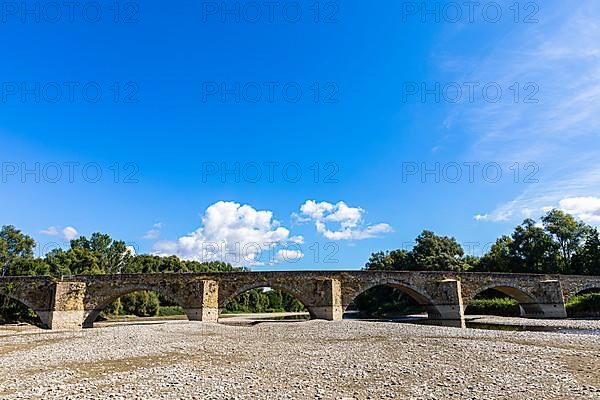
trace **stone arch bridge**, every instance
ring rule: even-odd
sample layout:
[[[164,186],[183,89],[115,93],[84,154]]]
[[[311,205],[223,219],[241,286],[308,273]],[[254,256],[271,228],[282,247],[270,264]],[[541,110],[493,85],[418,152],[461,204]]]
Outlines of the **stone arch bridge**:
[[[296,272],[263,272],[132,274],[81,276],[67,276],[59,278],[41,277],[0,277],[0,294],[14,299],[28,306],[38,314],[44,326],[51,329],[75,329],[92,326],[99,313],[120,296],[140,290],[156,291],[182,307],[190,320],[215,322],[227,303],[237,295],[254,288],[269,287],[287,292],[303,303],[313,319],[340,320],[345,310],[358,295],[373,287],[384,285],[396,287],[425,307],[431,319],[463,321],[464,310],[476,295],[488,289],[496,289],[517,300],[521,307],[521,316],[533,318],[566,318],[565,303],[572,296],[589,289],[600,289],[600,277],[580,276],[489,273],[373,271],[300,271]]]

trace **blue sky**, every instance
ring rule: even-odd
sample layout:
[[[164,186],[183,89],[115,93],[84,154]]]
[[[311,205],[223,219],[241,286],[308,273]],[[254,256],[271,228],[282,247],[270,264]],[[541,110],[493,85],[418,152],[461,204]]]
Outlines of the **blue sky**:
[[[509,232],[526,217],[537,217],[550,207],[561,208],[594,225],[600,224],[600,150],[598,143],[600,80],[600,4],[591,1],[573,2],[484,2],[472,11],[461,2],[403,2],[283,2],[272,10],[262,2],[122,2],[116,13],[113,2],[83,3],[73,10],[44,1],[4,6],[1,11],[0,159],[2,163],[0,223],[13,224],[37,239],[39,255],[77,235],[101,231],[130,244],[138,253],[175,254],[188,259],[221,259],[256,269],[341,269],[362,267],[372,251],[408,247],[423,228],[454,237],[477,256],[498,236]]]

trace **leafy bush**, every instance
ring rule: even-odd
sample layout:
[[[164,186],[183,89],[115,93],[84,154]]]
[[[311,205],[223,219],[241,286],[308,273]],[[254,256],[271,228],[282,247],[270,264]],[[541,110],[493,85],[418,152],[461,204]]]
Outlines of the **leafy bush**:
[[[303,304],[290,295],[282,291],[274,290],[252,289],[237,296],[229,301],[224,312],[227,313],[254,313],[277,312],[301,312],[306,310]]]
[[[35,312],[23,304],[6,296],[0,296],[0,324],[10,323],[25,322],[37,325],[41,325],[41,321]]]
[[[184,315],[185,313],[183,309],[181,307],[177,306],[159,306],[158,316],[169,316]]]
[[[520,316],[520,308],[518,303],[516,300],[509,298],[493,298],[491,299],[474,299],[467,308],[465,313],[475,315],[491,315],[511,317],[512,316]]]
[[[412,299],[396,288],[385,286],[378,286],[364,292],[355,299],[353,304],[350,308],[354,308],[362,315],[368,317],[389,317],[419,313],[423,311],[423,307],[419,305]]]
[[[122,297],[121,302],[123,309],[122,313],[128,315],[134,315],[140,317],[157,316],[160,305],[158,296],[155,292],[139,291]]]
[[[101,316],[105,317],[106,318],[111,316],[115,316],[122,315],[123,313],[123,309],[120,298],[119,298],[102,310]]]
[[[577,296],[570,299],[566,306],[567,313],[569,317],[579,317],[596,316],[600,316],[600,293],[589,293]]]
[[[156,293],[147,291],[140,291],[128,294],[121,297],[103,310],[102,315],[107,318],[121,315],[131,315],[141,317],[148,317],[157,316],[159,311],[160,305],[159,298]]]

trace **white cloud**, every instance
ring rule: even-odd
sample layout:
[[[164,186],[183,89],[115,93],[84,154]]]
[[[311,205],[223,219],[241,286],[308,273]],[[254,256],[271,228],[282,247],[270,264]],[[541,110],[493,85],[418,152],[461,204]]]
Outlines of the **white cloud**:
[[[583,221],[590,224],[600,224],[600,197],[588,196],[568,197],[560,198],[559,193],[546,193],[543,195],[530,197],[526,195],[523,195],[514,200],[501,205],[494,210],[491,214],[477,215],[474,218],[479,221],[502,222],[508,221],[513,222],[519,222],[523,219],[528,218],[537,218],[553,209],[559,209],[574,216]]]
[[[272,211],[259,211],[248,205],[242,205],[238,203],[220,201],[208,207],[202,219],[202,226],[194,232],[180,238],[176,241],[163,241],[156,243],[154,247],[157,255],[176,255],[184,259],[202,261],[220,260],[236,265],[261,265],[267,263],[259,258],[263,252],[270,252],[279,246],[291,243],[302,243],[303,239],[299,236],[294,237],[290,236],[290,231],[274,219]]]
[[[587,197],[581,197],[565,198],[559,202],[559,208],[568,213],[571,214],[588,223],[595,224],[600,224],[600,198],[589,196]]]
[[[157,223],[153,225],[153,227],[144,234],[143,239],[153,240],[157,239],[160,235],[163,224],[161,223]]]
[[[341,201],[336,204],[325,202],[317,202],[313,200],[307,200],[300,208],[301,215],[295,214],[296,219],[301,222],[314,221],[316,229],[321,235],[330,240],[361,240],[380,236],[381,234],[388,233],[393,231],[390,225],[383,223],[367,226],[363,226],[363,218],[365,210],[359,207],[349,207],[345,202]],[[328,227],[328,223],[339,224],[338,230],[333,230]]]
[[[543,208],[539,205],[544,201],[538,198],[528,198],[525,196],[520,196],[516,199],[502,204],[495,208],[492,212],[484,214],[478,214],[473,217],[476,221],[499,222],[520,221],[526,218],[535,217],[535,211]]]
[[[46,229],[39,231],[40,234],[50,236],[58,236],[59,234],[59,233],[58,229],[54,226],[51,226]]]
[[[62,233],[64,240],[69,241],[76,238],[79,234],[77,230],[74,227],[68,226],[62,229]],[[39,233],[44,235],[51,236],[60,236],[61,232],[56,226],[51,226],[46,229],[39,231]]]
[[[63,235],[65,240],[69,241],[75,239],[79,234],[77,230],[74,227],[68,226],[62,230]]]
[[[290,238],[290,242],[294,244],[304,244],[304,238],[301,236],[295,236]]]
[[[309,217],[309,219],[322,219],[326,213],[330,213],[334,210],[334,205],[330,203],[324,202],[318,203],[312,200],[307,200],[300,208],[301,213]]]
[[[275,261],[278,262],[294,262],[304,257],[304,253],[300,250],[281,249],[283,250],[278,250],[275,256]]]

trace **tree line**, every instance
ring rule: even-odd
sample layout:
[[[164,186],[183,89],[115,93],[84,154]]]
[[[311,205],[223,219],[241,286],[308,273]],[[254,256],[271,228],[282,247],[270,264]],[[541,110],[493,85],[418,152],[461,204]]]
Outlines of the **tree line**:
[[[551,210],[544,215],[538,223],[532,219],[526,219],[516,227],[511,235],[504,235],[497,239],[488,252],[480,257],[465,253],[463,248],[453,237],[439,236],[425,229],[416,239],[414,247],[410,250],[399,249],[372,253],[364,269],[369,270],[441,271],[503,272],[512,273],[541,273],[585,275],[600,275],[600,237],[598,229],[579,221],[571,215],[559,210]]]

